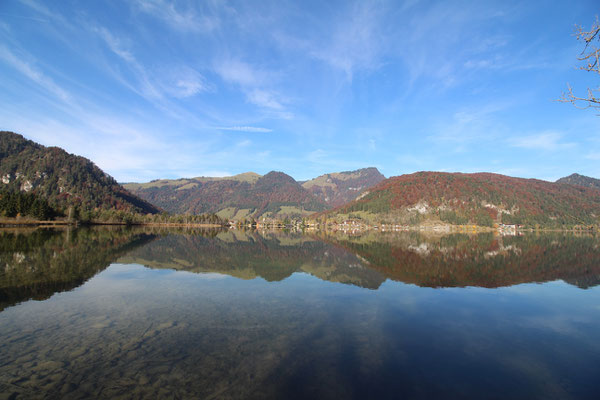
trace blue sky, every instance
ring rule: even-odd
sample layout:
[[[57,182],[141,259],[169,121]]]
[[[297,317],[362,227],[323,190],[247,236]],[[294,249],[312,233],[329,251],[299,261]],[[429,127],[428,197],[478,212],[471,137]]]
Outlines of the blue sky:
[[[569,82],[579,94],[589,87],[599,87],[599,76],[575,69],[582,46],[573,36],[575,23],[589,28],[600,11],[597,1],[244,1],[71,1],[1,0],[0,5],[0,129],[15,131],[43,144],[57,146],[89,158],[120,181],[146,181],[158,178],[229,175],[249,171],[261,173],[279,169],[301,181],[324,173],[376,166],[386,177],[426,170],[470,172],[485,171],[551,180],[576,172],[600,178],[600,118],[594,110],[581,110],[555,101]]]

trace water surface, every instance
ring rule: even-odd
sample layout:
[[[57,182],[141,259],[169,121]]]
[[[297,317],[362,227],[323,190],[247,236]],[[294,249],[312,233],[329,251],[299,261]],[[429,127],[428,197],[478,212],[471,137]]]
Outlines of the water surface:
[[[600,241],[594,236],[582,237],[561,234],[513,237],[455,235],[426,237],[416,234],[314,235],[278,232],[209,231],[186,232],[95,229],[60,232],[0,232],[0,393],[7,398],[460,398],[596,398],[600,388],[600,290]]]

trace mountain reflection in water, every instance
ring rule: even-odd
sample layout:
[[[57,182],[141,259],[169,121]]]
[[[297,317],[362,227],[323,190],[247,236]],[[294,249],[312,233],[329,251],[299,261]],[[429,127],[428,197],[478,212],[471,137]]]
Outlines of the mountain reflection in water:
[[[600,251],[598,237],[553,234],[498,237],[491,234],[426,236],[415,233],[389,234],[368,233],[357,236],[245,231],[178,231],[127,229],[83,229],[71,231],[0,232],[0,389],[3,398],[359,398],[595,398],[600,389],[600,346],[597,340],[600,324]]]
[[[455,234],[440,236],[427,236],[417,233],[370,233],[352,236],[338,234],[304,235],[300,233],[266,232],[233,230],[219,232],[213,237],[198,235],[169,235],[132,251],[118,262],[141,264],[151,268],[170,269],[199,273],[220,273],[244,279],[262,278],[268,281],[281,281],[296,272],[304,272],[324,280],[349,284],[376,290],[386,279],[428,287],[457,287],[474,286],[492,288],[524,283],[553,281],[559,279],[582,288],[598,285],[600,281],[600,248],[597,237],[553,233],[540,235],[508,236]]]

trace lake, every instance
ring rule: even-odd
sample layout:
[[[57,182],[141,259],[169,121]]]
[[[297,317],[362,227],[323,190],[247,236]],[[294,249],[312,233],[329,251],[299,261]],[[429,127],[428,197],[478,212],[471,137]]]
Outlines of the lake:
[[[600,389],[600,238],[562,233],[515,236],[484,234],[422,235],[414,232],[349,234],[240,231],[236,230],[156,230],[95,228],[60,231],[42,230],[0,230],[0,398],[117,398],[290,399],[483,398],[598,399]]]

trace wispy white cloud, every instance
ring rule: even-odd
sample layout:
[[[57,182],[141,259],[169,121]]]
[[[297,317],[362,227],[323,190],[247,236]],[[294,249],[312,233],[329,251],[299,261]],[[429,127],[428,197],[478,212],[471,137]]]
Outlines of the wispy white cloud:
[[[45,18],[41,18],[29,16],[10,14],[0,12],[0,16],[2,16],[21,19],[26,20],[34,21],[38,22],[45,23],[49,22],[49,20]],[[8,29],[8,25],[4,23],[0,22],[0,28],[4,29]]]
[[[385,14],[385,2],[356,2],[349,7],[346,13],[342,13],[333,24],[333,33],[327,36],[330,40],[323,43],[321,39],[312,43],[310,53],[313,57],[324,61],[334,68],[343,71],[347,79],[352,81],[353,75],[357,70],[367,70],[376,69],[382,64],[382,56],[388,43],[388,39],[383,31],[384,27],[383,18]]]
[[[501,134],[503,127],[496,114],[512,106],[511,102],[498,102],[476,107],[464,108],[452,114],[449,118],[436,123],[433,128],[434,133],[428,137],[429,141],[451,143],[456,146],[455,151],[464,151],[467,145],[476,142],[483,143],[481,142],[497,139]]]
[[[111,51],[125,61],[131,64],[137,64],[137,61],[122,39],[114,35],[107,29],[103,27],[93,27],[92,30],[98,34],[104,41]]]
[[[17,55],[7,48],[1,45],[0,46],[0,59],[15,69],[20,73],[64,102],[70,101],[71,95],[64,89],[32,63],[25,61],[26,55],[22,54]]]
[[[36,12],[50,19],[63,23],[67,24],[67,22],[63,16],[58,13],[52,11],[45,5],[37,1],[33,0],[20,0],[21,3],[27,6]],[[48,20],[44,20],[45,23]]]
[[[140,95],[150,100],[162,99],[165,95],[177,98],[188,98],[209,90],[210,86],[199,72],[187,65],[164,65],[155,71],[147,68],[135,57],[130,47],[130,41],[117,36],[105,28],[96,26],[92,29],[104,42],[111,52],[123,60],[133,73],[132,79],[136,81],[135,85],[119,74],[119,80]]]
[[[219,18],[215,15],[199,15],[194,9],[190,8],[183,9],[183,7],[177,5],[178,2],[158,0],[136,0],[135,4],[139,10],[148,14],[164,22],[174,29],[182,31],[203,32],[209,32],[217,28],[220,24]]]
[[[212,89],[203,76],[196,70],[186,65],[181,65],[177,66],[171,66],[164,68],[164,72],[162,74],[162,80],[158,80],[158,84],[162,89],[166,93],[173,97],[180,98],[185,98],[192,97],[202,92],[208,91]]]
[[[265,128],[261,127],[245,126],[232,126],[230,127],[217,127],[218,130],[231,131],[250,132],[265,133],[272,132],[272,129]]]
[[[464,63],[464,67],[468,68],[469,69],[476,69],[489,68],[498,67],[498,65],[497,60],[485,59],[469,59]]]
[[[288,110],[285,104],[290,101],[275,90],[269,88],[279,79],[279,73],[276,71],[269,71],[251,66],[249,63],[234,59],[227,59],[215,63],[214,70],[224,81],[239,86],[245,96],[246,101],[257,106],[267,112],[268,116],[284,119],[289,119],[293,118],[293,113]]]
[[[216,61],[214,68],[224,81],[237,84],[241,86],[257,86],[265,84],[269,75],[273,75],[251,66],[249,64],[239,60],[232,59]]]
[[[514,147],[537,150],[554,151],[576,146],[576,143],[566,142],[562,142],[563,136],[561,133],[551,131],[547,131],[541,133],[509,139],[509,143]]]
[[[91,28],[104,42],[111,52],[123,60],[126,64],[134,73],[135,85],[118,73],[114,75],[126,86],[143,97],[150,100],[157,99],[162,97],[162,92],[150,81],[149,73],[143,65],[138,61],[129,48],[127,41],[110,32],[107,28],[96,26]]]
[[[284,107],[282,103],[280,98],[273,92],[259,89],[253,89],[247,93],[247,97],[248,101],[260,107],[278,111],[284,110]]]
[[[467,4],[438,2],[426,7],[420,7],[416,10],[403,16],[403,23],[399,24],[394,36],[395,41],[394,52],[399,55],[408,71],[411,88],[420,78],[426,81],[432,79],[437,83],[432,90],[442,90],[454,87],[473,77],[473,71],[488,69],[506,69],[523,64],[524,59],[530,65],[536,57],[531,51],[527,53],[517,52],[513,48],[503,53],[502,50],[510,46],[512,38],[506,34],[487,31],[488,27],[501,21],[506,22],[506,14],[517,14],[516,10],[511,10],[512,5],[507,2],[483,3],[465,2]],[[487,35],[473,35],[479,31],[485,31]]]

